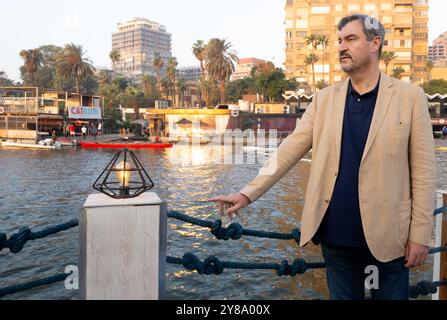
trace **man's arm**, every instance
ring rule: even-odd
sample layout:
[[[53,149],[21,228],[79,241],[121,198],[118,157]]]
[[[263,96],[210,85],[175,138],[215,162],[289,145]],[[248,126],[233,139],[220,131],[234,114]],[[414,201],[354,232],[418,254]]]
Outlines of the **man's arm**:
[[[316,113],[317,95],[315,95],[313,100],[306,110],[298,126],[291,135],[288,136],[281,144],[278,149],[264,165],[260,171],[259,175],[239,192],[245,195],[252,203],[259,198],[273,186],[277,182],[294,166],[309,152],[312,147],[314,119]]]
[[[409,240],[406,247],[406,267],[410,268],[419,266],[425,262],[432,239],[433,225],[433,215],[436,187],[436,168],[434,152],[434,142],[427,100],[424,91],[420,88],[413,111],[412,119],[409,150],[410,162],[412,202],[412,211]]]
[[[301,120],[299,125],[292,134],[287,137],[281,144],[278,149],[264,165],[257,177],[246,186],[238,193],[212,198],[207,201],[219,202],[219,210],[221,214],[228,214],[231,216],[258,199],[266,192],[292,168],[312,147],[314,119],[316,112],[316,107],[317,95],[315,94],[313,101],[307,108]]]
[[[436,167],[434,150],[434,140],[432,131],[431,120],[428,109],[428,103],[424,91],[420,88],[413,111],[409,150],[411,175],[412,209],[412,219],[409,240],[415,243],[427,246],[431,244],[433,228],[433,216],[436,187]]]

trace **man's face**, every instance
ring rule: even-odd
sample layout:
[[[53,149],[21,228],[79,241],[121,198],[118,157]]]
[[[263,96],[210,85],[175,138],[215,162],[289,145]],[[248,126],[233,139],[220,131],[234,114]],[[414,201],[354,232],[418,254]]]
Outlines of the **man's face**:
[[[374,56],[378,54],[374,48],[377,49],[377,42],[381,39],[378,38],[374,41],[368,41],[364,32],[363,31],[363,25],[361,21],[356,20],[349,23],[339,32],[338,36],[340,65],[342,70],[348,74],[360,69],[369,64],[374,60]]]

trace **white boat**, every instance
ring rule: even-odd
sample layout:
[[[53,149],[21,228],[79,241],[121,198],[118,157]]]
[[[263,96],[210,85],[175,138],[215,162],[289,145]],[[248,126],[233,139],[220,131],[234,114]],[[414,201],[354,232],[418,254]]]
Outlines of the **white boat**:
[[[1,141],[1,146],[4,147],[24,148],[39,149],[52,150],[56,149],[60,149],[60,144],[51,145],[31,144],[19,143],[11,142],[7,142],[3,141],[2,143]]]

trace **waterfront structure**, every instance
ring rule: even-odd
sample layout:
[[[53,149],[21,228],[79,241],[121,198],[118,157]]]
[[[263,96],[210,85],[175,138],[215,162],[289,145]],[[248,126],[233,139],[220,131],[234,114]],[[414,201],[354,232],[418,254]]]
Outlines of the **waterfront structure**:
[[[384,26],[386,34],[385,36],[384,51],[394,51],[397,57],[389,64],[387,73],[391,76],[393,68],[400,67],[406,71],[401,75],[401,80],[419,84],[425,82],[427,75],[425,68],[428,56],[428,0],[360,0],[355,2],[347,0],[326,0],[318,1],[296,0],[286,0],[285,12],[286,54],[285,70],[287,78],[296,78],[298,82],[312,84],[313,79],[311,65],[306,65],[305,60],[308,55],[313,52],[319,57],[319,61],[314,64],[316,82],[325,79],[330,85],[344,79],[345,75],[340,67],[338,56],[338,47],[337,26],[342,17],[357,13],[365,14],[376,17]],[[315,50],[306,44],[306,38],[312,34],[329,37],[327,48],[320,45]],[[385,64],[381,61],[381,69],[385,72]]]
[[[182,78],[186,80],[187,81],[198,81],[200,80],[202,76],[202,72],[200,66],[193,66],[191,67],[183,67],[177,68],[176,74],[178,79]]]
[[[429,58],[427,58],[433,62],[435,67],[447,67],[447,32],[445,32],[439,36],[433,41],[432,46],[429,46]]]
[[[161,71],[165,73],[168,64],[168,60],[171,56],[171,34],[167,32],[166,27],[156,22],[143,18],[135,18],[125,23],[118,23],[118,30],[112,34],[112,50],[117,50],[119,53],[119,60],[113,64],[113,71],[114,71],[128,78],[137,79],[143,75],[149,75],[156,76],[156,71],[154,68],[154,60],[157,55],[162,59],[164,66]]]
[[[231,81],[235,81],[246,77],[250,77],[253,67],[260,65],[266,62],[267,61],[251,57],[249,58],[245,58],[239,59],[239,61],[235,71],[232,75],[230,79]]]
[[[54,130],[59,132],[63,132],[63,128],[69,123],[80,125],[92,122],[97,122],[102,120],[103,109],[104,101],[102,96],[89,95],[73,93],[62,91],[43,89],[36,87],[0,87],[0,139],[10,140],[11,139],[22,141],[34,141],[39,138],[39,134],[44,133],[50,134]]]

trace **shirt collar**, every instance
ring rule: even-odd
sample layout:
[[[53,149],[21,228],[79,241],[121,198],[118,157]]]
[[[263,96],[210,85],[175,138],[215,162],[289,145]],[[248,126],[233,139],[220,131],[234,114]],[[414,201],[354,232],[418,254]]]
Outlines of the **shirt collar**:
[[[369,94],[373,94],[377,96],[379,91],[381,76],[380,74],[378,82],[375,88],[372,90],[362,95],[363,96]],[[360,96],[360,94],[353,88],[352,83],[350,78],[348,88],[348,95],[353,95]]]

